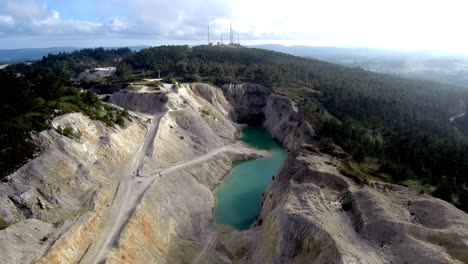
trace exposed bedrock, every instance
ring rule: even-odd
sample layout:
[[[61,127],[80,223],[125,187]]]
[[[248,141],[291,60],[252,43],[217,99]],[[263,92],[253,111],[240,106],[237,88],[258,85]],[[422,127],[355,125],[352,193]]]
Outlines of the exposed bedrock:
[[[261,126],[265,120],[264,109],[268,98],[272,92],[272,90],[263,86],[255,84],[245,83],[247,84],[239,84],[235,85],[231,84],[227,84],[221,87],[225,97],[232,106],[231,119],[239,123],[243,123],[255,126]]]
[[[158,113],[164,110],[166,106],[163,102],[165,102],[166,95],[163,93],[147,92],[149,93],[139,93],[128,91],[122,91],[110,94],[108,102],[119,106],[128,110],[142,113],[153,114]]]

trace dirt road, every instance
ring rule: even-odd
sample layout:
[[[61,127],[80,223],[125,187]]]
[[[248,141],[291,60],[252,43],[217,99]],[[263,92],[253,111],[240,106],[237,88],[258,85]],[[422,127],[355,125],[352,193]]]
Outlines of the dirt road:
[[[151,126],[145,137],[143,142],[132,158],[124,167],[120,172],[120,180],[117,192],[110,208],[104,218],[106,222],[102,231],[102,235],[93,243],[80,263],[99,263],[104,260],[104,259],[107,254],[118,241],[119,236],[128,219],[131,215],[133,211],[133,205],[137,202],[139,195],[133,191],[135,183],[135,178],[139,168],[140,164],[151,145],[157,135],[161,118],[163,117],[166,112],[164,112],[154,116],[152,120]]]
[[[463,117],[466,113],[467,112],[462,112],[464,113],[459,114],[449,118],[449,119],[451,123],[456,119],[460,117]]]

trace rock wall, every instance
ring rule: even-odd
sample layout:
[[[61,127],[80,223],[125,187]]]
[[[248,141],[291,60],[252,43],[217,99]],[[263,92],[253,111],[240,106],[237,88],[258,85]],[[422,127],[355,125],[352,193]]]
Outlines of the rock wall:
[[[265,107],[268,97],[272,93],[271,89],[265,87],[260,85],[247,83],[248,84],[241,84],[235,85],[231,84],[223,85],[221,88],[227,101],[232,105],[231,118],[234,121],[240,123],[245,123],[251,125],[262,125],[265,118],[263,108]]]
[[[271,94],[268,98],[264,109],[265,121],[263,125],[269,132],[272,137],[283,143],[283,146],[294,153],[298,151],[303,147],[312,144],[316,144],[316,135],[314,130],[308,123],[304,121],[302,116],[293,102],[287,97],[276,94]]]
[[[165,103],[167,99],[167,95],[163,92],[159,93],[154,92],[140,93],[128,91],[120,91],[110,95],[108,102],[129,110],[142,113],[153,114],[161,112],[166,108]]]

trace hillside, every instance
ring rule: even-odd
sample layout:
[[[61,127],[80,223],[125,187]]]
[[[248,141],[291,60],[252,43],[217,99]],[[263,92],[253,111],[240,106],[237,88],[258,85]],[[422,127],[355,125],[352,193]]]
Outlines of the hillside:
[[[13,49],[0,49],[0,63],[6,63],[10,64],[15,63],[19,63],[29,61],[34,61],[42,59],[42,57],[51,54],[68,53],[79,50],[84,48],[72,47],[56,47],[52,48],[35,48]],[[128,47],[134,51],[138,51],[144,48],[147,48],[147,46],[134,46]]]
[[[365,48],[347,48],[325,47],[272,45],[257,45],[253,47],[282,52],[298,56],[312,58],[343,65],[350,67],[359,67],[370,71],[395,75],[409,78],[436,81],[461,86],[468,88],[468,78],[466,77],[468,72],[468,57],[465,55],[444,54],[443,52],[405,51]]]

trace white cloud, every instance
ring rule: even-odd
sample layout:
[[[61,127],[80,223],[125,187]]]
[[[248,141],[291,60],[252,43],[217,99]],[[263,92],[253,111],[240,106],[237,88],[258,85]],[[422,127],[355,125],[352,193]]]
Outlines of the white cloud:
[[[14,19],[10,16],[4,16],[0,15],[0,26],[5,26],[12,27],[14,24]]]
[[[129,29],[128,22],[123,19],[119,17],[114,17],[110,22],[108,25],[110,29],[114,32],[123,32]]]
[[[271,42],[285,44],[299,44],[337,46],[360,46],[427,50],[431,49],[461,51],[468,53],[468,36],[465,32],[468,18],[465,14],[468,4],[465,0],[332,0],[290,0],[286,1],[272,0],[173,0],[169,2],[161,0],[101,0],[95,3],[97,18],[93,16],[93,21],[79,20],[60,16],[59,12],[51,9],[40,0],[1,0],[0,11],[0,31],[9,36],[21,36],[32,35],[43,36],[58,35],[69,36],[82,35],[83,38],[99,36],[119,36],[123,38],[144,39],[152,38],[158,41],[185,41],[192,44],[205,42],[206,36],[206,26],[210,23],[213,39],[218,39],[222,31],[228,39],[229,24],[231,23],[244,42]]]
[[[38,18],[42,18],[47,16],[48,12],[46,6],[42,3],[38,1],[34,0],[2,0],[2,4],[0,6],[0,13],[5,13],[16,18],[25,19]]]

